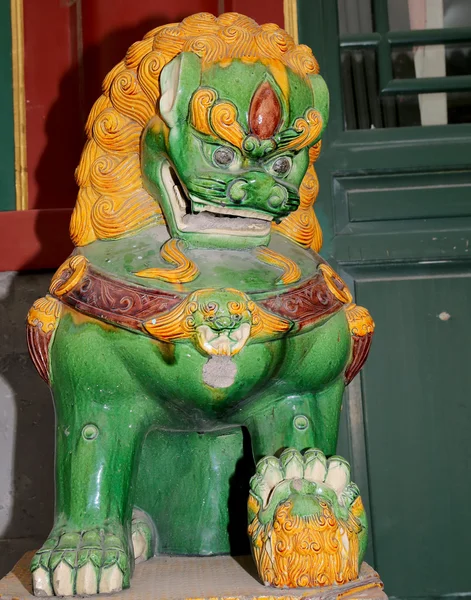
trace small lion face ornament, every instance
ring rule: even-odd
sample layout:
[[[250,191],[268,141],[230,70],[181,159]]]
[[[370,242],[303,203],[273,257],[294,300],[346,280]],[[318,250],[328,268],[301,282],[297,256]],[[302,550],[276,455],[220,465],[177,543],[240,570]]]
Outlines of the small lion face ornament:
[[[227,288],[218,290],[204,289],[194,292],[173,309],[161,317],[145,322],[144,327],[152,336],[161,341],[168,342],[191,340],[203,354],[211,356],[234,356],[243,348],[248,341],[262,341],[268,337],[272,338],[286,333],[293,326],[290,322],[265,311],[243,293],[234,289]]]
[[[196,309],[193,314],[195,331],[198,343],[201,349],[210,355],[227,356],[232,356],[238,353],[244,346],[250,335],[253,319],[254,303],[243,298],[241,293],[237,299],[234,291],[224,290],[219,293],[217,301],[212,298],[212,294],[207,291],[200,294],[196,306],[192,304],[191,309]]]
[[[266,244],[269,239],[272,222],[278,223],[300,206],[299,188],[309,166],[309,148],[319,140],[327,117],[325,106],[325,85],[321,77],[316,75],[302,77],[276,60],[252,61],[237,59],[202,67],[201,59],[195,54],[183,52],[163,68],[161,78],[160,113],[151,120],[143,134],[142,159],[144,182],[149,192],[158,199],[171,235],[188,241],[194,246],[238,248]]]

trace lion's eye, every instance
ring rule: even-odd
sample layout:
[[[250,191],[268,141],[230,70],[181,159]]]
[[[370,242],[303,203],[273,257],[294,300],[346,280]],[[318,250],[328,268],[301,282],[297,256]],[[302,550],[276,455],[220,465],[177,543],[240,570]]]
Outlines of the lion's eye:
[[[290,171],[292,163],[291,159],[286,156],[282,156],[284,157],[280,157],[274,161],[271,168],[276,174],[281,175],[285,175]]]
[[[228,167],[234,160],[235,156],[235,152],[231,148],[225,147],[220,147],[215,150],[213,155],[213,159],[215,163],[219,166]]]

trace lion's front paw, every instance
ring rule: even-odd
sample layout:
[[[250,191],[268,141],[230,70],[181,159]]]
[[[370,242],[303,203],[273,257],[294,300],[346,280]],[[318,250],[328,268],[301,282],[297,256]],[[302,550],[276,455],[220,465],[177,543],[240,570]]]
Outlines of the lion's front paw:
[[[304,456],[294,449],[288,449],[282,453],[281,458],[265,457],[257,465],[256,473],[250,482],[249,511],[249,533],[254,557],[260,577],[265,584],[280,587],[310,587],[341,584],[358,578],[359,569],[366,546],[367,530],[366,519],[358,488],[350,479],[350,466],[343,458],[335,456],[327,460],[322,452],[314,449],[306,451]]]
[[[98,528],[79,532],[61,531],[53,532],[32,560],[31,567],[33,582],[33,591],[36,596],[57,596],[86,595],[116,592],[129,586],[130,574],[130,552],[122,527],[116,523],[105,528]]]

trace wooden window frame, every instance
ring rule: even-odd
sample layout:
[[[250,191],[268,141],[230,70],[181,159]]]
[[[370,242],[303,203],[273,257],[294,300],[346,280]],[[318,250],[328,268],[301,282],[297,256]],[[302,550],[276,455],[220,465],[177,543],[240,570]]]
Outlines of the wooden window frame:
[[[31,208],[31,198],[28,202],[27,128],[26,117],[24,13],[22,0],[10,0],[12,37],[12,82],[14,109],[14,141],[16,210],[0,211],[0,271],[9,271],[54,269],[67,257],[73,247],[69,237],[69,224],[72,208]],[[233,11],[247,14],[259,22],[273,21],[281,25],[285,22],[288,30],[297,41],[297,0],[260,0],[255,3],[251,0],[219,0],[219,13]]]
[[[346,35],[340,36],[340,49],[345,50],[373,48],[377,50],[378,56],[378,63],[380,94],[387,95],[467,91],[471,90],[471,75],[440,77],[429,77],[410,79],[394,79],[391,56],[391,50],[398,47],[434,45],[440,44],[469,42],[471,38],[471,27],[401,31],[389,31],[388,5],[387,0],[372,0],[373,11],[376,28],[376,33]]]

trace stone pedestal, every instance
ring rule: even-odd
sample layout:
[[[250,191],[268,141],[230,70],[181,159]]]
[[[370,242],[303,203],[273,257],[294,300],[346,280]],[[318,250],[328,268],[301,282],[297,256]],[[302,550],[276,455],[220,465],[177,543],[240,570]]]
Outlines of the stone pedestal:
[[[94,597],[118,600],[268,600],[345,600],[388,600],[382,589],[382,583],[377,573],[367,564],[363,563],[359,580],[341,586],[313,589],[279,589],[263,586],[258,580],[252,558],[247,556],[241,557],[220,556],[214,557],[177,557],[159,556],[137,566],[132,581],[132,588],[113,595],[99,595]],[[18,562],[10,573],[0,581],[0,599],[5,600],[24,600],[33,598],[29,566],[33,553],[29,552]]]

